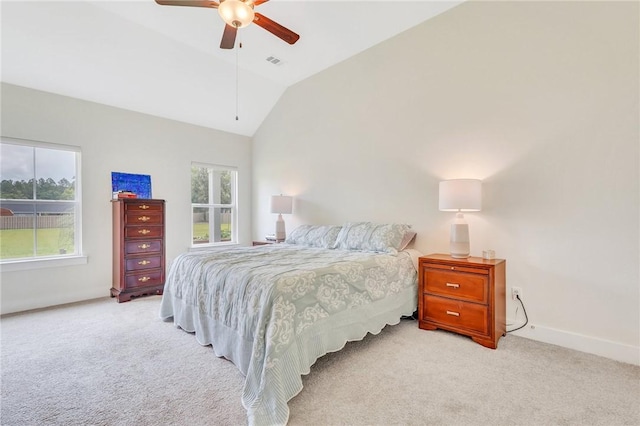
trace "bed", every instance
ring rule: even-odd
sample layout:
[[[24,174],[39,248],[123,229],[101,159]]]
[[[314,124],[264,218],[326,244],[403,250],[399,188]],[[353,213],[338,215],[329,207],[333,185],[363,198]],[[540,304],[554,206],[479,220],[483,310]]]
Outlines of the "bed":
[[[419,253],[411,249],[403,249],[411,230],[405,225],[388,224],[378,225],[366,223],[348,223],[343,226],[303,226],[296,229],[285,243],[184,253],[173,260],[165,285],[160,312],[160,317],[193,334],[201,345],[211,345],[216,355],[231,360],[245,376],[242,399],[250,425],[286,424],[289,416],[288,401],[302,390],[301,375],[309,373],[311,365],[324,354],[339,350],[349,341],[360,340],[368,333],[377,334],[387,325],[399,323],[401,317],[413,314],[417,305],[417,279],[416,264]]]

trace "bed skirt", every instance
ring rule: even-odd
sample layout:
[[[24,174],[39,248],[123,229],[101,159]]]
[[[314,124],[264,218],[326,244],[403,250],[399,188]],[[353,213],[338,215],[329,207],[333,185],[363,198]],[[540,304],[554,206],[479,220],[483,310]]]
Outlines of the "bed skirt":
[[[166,321],[173,319],[174,324],[185,331],[195,333],[196,340],[202,345],[211,345],[215,354],[228,359],[233,362],[245,377],[242,398],[242,403],[247,411],[249,425],[283,425],[287,423],[289,415],[288,401],[300,392],[303,388],[301,376],[309,374],[311,366],[323,355],[340,350],[350,341],[362,340],[368,333],[377,334],[387,325],[399,324],[402,316],[410,316],[415,312],[417,305],[417,293],[415,287],[409,287],[390,297],[344,311],[318,321],[316,326],[307,328],[295,336],[292,343],[268,369],[251,367],[254,340],[241,336],[234,330],[200,312],[197,307],[189,304],[165,291],[159,316]],[[269,377],[256,377],[251,371],[258,371]]]

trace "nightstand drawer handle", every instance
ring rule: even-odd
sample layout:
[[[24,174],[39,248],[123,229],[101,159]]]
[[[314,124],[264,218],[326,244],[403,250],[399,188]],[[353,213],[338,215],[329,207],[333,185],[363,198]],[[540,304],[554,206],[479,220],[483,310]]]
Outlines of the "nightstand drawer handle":
[[[143,265],[143,266],[147,265],[151,263],[152,262],[147,260],[143,260],[138,262],[139,265]]]
[[[446,287],[457,288],[459,288],[460,285],[456,283],[446,283]]]
[[[139,208],[145,210],[150,208],[151,207],[145,204],[141,205],[139,205]]]
[[[143,230],[139,230],[138,233],[145,235],[151,232],[150,230],[146,229],[141,229]]]
[[[143,243],[145,244],[138,245],[138,248],[142,249],[146,249],[151,247],[151,245],[149,244]]]
[[[144,276],[140,278],[139,277],[138,281],[143,282],[149,281],[152,278],[148,276]]]
[[[151,218],[146,216],[142,216],[137,219],[140,221],[141,221],[145,222],[151,219]]]
[[[452,311],[447,310],[446,313],[448,315],[459,317],[460,315],[460,313]]]

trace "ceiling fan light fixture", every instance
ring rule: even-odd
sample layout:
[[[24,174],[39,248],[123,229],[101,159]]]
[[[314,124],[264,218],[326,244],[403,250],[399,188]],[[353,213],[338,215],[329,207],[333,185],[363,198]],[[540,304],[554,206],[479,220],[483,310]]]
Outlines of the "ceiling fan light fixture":
[[[229,25],[238,28],[247,27],[254,19],[253,1],[251,3],[239,0],[223,0],[218,7],[218,11],[223,20]]]

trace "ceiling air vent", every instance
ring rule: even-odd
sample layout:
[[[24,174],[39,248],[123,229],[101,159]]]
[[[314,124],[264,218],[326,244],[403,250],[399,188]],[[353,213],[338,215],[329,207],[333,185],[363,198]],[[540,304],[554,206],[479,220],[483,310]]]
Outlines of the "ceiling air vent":
[[[275,65],[279,66],[283,64],[285,62],[280,59],[272,55],[266,58],[267,61]]]

